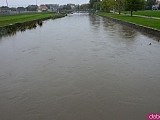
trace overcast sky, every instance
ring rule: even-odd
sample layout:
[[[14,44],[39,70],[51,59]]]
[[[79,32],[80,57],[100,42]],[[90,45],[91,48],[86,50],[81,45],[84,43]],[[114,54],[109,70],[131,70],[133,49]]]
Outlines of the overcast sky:
[[[31,4],[35,5],[36,4],[36,0],[4,0],[0,0],[0,6],[6,6],[6,4],[7,6],[6,1],[8,1],[8,3],[9,7],[13,7],[22,6],[33,5]],[[87,3],[90,1],[88,0],[37,0],[37,3],[38,5],[43,4],[60,4],[61,5],[69,3],[78,4],[82,4]]]

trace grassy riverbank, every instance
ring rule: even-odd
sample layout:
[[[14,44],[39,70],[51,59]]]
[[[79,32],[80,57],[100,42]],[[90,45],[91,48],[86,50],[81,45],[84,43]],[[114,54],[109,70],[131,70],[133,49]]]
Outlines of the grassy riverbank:
[[[153,28],[160,30],[160,20],[151,18],[149,18],[145,17],[147,18],[135,16],[130,17],[132,16],[122,15],[117,14],[102,12],[98,12],[97,14],[101,15],[102,16],[106,16],[115,18],[129,22],[135,23],[141,25]]]
[[[35,12],[37,13],[30,13],[20,14],[12,15],[0,16],[0,26],[5,26],[11,24],[13,24],[19,22],[24,22],[33,20],[45,18],[49,17],[53,17],[56,16],[56,13],[48,12],[43,12],[39,13]]]
[[[160,10],[153,10],[155,11],[151,10],[145,10],[143,11],[135,11],[134,10],[133,15],[136,15],[147,16],[152,17],[156,17],[160,18]],[[122,13],[126,14],[130,14],[130,11],[122,11]]]

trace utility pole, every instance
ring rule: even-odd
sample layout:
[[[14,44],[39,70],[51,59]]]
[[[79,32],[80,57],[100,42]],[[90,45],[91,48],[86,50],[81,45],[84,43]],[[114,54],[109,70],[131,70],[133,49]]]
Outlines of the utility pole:
[[[7,8],[8,6],[8,1],[6,0]]]

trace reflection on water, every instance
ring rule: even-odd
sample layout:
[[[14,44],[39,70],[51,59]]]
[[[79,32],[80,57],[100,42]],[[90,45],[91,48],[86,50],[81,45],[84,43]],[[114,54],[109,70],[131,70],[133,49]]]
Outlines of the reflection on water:
[[[132,39],[133,40],[137,33],[135,30],[129,27],[120,25],[118,24],[116,24],[110,20],[107,21],[108,22],[103,22],[103,23],[105,27],[105,29],[109,29],[108,28],[112,31],[113,34],[111,35],[115,36],[113,35],[118,33],[120,37],[125,38],[123,39],[128,38],[130,38],[130,41]],[[106,21],[106,20],[104,17],[104,21]]]
[[[155,40],[159,39],[145,35],[130,28],[108,20],[98,16],[91,16],[87,14],[73,14],[63,18],[54,20],[50,20],[44,23],[42,27],[38,27],[35,29],[26,30],[25,32],[17,31],[14,35],[1,38],[0,47],[0,119],[5,120],[145,120],[148,113],[156,112],[160,112],[160,98],[159,94],[160,88],[160,77],[159,73],[160,69],[160,43]],[[31,28],[36,27],[33,24]],[[152,42],[152,46],[148,44]]]
[[[41,27],[43,24],[43,22],[41,21],[30,21],[32,22],[21,23],[23,24],[19,23],[18,23],[14,25],[8,26],[4,28],[1,28],[0,31],[0,38],[4,36],[11,36],[17,34],[15,33],[19,31],[23,32],[27,30],[28,29],[34,29],[38,26],[37,25]]]

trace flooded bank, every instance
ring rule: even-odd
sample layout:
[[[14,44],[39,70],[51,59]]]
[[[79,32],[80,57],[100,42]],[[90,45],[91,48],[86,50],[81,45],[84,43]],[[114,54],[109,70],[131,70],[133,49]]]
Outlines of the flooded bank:
[[[18,23],[10,26],[7,26],[0,28],[0,38],[6,36],[10,36],[14,35],[19,31],[23,32],[27,30],[28,29],[34,29],[38,26],[42,26],[43,25],[43,21],[42,20],[36,21],[38,20],[34,21],[30,21],[25,23],[20,23],[22,24]]]
[[[26,29],[24,32],[18,31],[14,34],[10,36],[4,36],[0,38],[0,119],[5,120],[75,120],[145,120],[148,113],[156,112],[160,112],[160,98],[159,94],[160,88],[160,52],[160,43],[158,42],[158,38],[146,35],[136,31],[130,28],[113,22],[98,16],[90,16],[87,14],[73,14],[64,18],[53,20],[44,21],[42,26],[38,26],[34,29]]]
[[[20,32],[27,30],[25,29],[29,29],[36,28],[37,25],[42,26],[43,21],[50,19],[62,18],[63,17],[67,16],[67,15],[63,13],[61,14],[56,14],[52,16],[38,19],[27,21],[23,22],[19,22],[11,24],[4,26],[0,26],[0,37],[5,36],[13,35],[18,31],[22,31]]]

